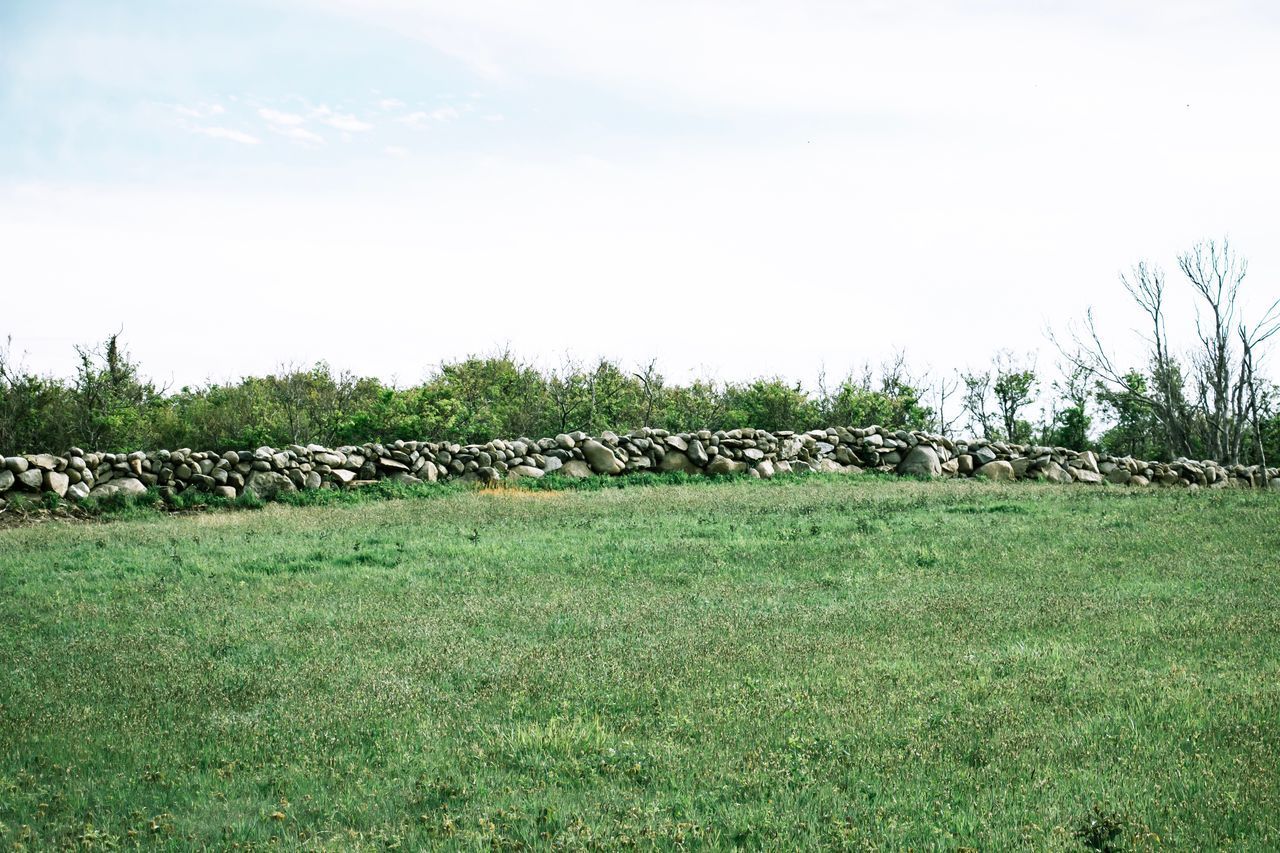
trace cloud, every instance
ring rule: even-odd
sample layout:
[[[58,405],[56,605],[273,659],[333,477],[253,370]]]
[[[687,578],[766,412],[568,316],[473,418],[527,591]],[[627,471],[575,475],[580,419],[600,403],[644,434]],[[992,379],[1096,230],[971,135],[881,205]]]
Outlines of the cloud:
[[[421,129],[431,122],[443,122],[454,121],[461,117],[460,111],[451,106],[445,106],[428,112],[424,111],[416,111],[400,117],[396,121],[417,129]]]
[[[246,145],[258,145],[261,140],[250,134],[230,128],[219,126],[193,127],[193,132]]]
[[[363,121],[351,114],[336,112],[325,106],[319,106],[314,112],[317,121],[335,129],[346,132],[364,132],[372,129],[373,125]]]
[[[225,114],[225,108],[218,104],[201,104],[192,106],[186,105],[175,105],[171,108],[179,115],[188,118],[202,119]]]
[[[273,131],[296,142],[306,145],[312,146],[316,146],[325,144],[325,139],[320,135],[305,128],[293,126],[277,126],[272,128]]]
[[[498,84],[520,89],[531,81],[588,81],[595,90],[698,115],[806,115],[868,123],[987,128],[994,124],[1045,134],[1088,124],[1144,123],[1188,102],[1214,104],[1214,119],[1248,122],[1253,133],[1266,121],[1254,107],[1273,96],[1264,80],[1274,77],[1274,43],[1280,16],[1256,2],[1168,3],[1152,15],[1153,3],[1119,4],[1088,0],[1070,4],[989,0],[969,8],[936,0],[812,0],[789,3],[728,3],[717,0],[653,0],[639,5],[562,0],[533,4],[512,0],[304,0],[311,9],[318,6],[396,31],[404,38],[424,42]]]
[[[300,126],[305,122],[305,118],[297,114],[284,112],[268,108],[262,108],[257,111],[261,117],[272,125],[287,126]]]
[[[405,103],[395,98],[385,98],[377,101],[377,108],[383,111],[392,111],[400,109],[404,107]]]
[[[401,146],[389,145],[384,148],[384,153],[391,157],[399,159],[407,157],[410,153],[408,149]]]
[[[421,128],[427,123],[429,116],[426,112],[420,111],[416,111],[396,119],[399,122],[414,128]]]

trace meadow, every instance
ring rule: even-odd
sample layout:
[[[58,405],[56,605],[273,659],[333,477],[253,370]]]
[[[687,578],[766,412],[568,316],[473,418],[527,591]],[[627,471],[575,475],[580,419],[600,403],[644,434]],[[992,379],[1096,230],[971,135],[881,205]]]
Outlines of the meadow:
[[[0,530],[0,847],[412,849],[572,847],[1119,849],[1280,846],[1280,506],[1277,494],[815,476],[768,481],[734,480],[587,489],[429,487],[402,498],[172,514],[144,510],[102,520],[54,521]]]

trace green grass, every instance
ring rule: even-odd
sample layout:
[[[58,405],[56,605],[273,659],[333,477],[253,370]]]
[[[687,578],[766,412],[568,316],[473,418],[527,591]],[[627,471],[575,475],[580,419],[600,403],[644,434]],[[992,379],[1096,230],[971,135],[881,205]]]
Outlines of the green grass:
[[[1097,488],[815,477],[591,490],[437,490],[407,499],[180,515],[151,512],[103,523],[51,523],[0,531],[0,845],[251,848],[279,844],[330,848],[711,846],[1038,849],[1205,847],[1277,848],[1280,830],[1280,501],[1266,493]]]

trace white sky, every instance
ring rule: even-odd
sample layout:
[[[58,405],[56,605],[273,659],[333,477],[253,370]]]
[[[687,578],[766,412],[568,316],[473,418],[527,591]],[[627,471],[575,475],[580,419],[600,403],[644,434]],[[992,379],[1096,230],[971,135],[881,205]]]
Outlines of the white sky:
[[[1280,296],[1280,7],[1265,3],[941,2],[412,2],[405,0],[234,2],[195,14],[178,2],[16,2],[0,15],[0,331],[36,370],[69,373],[73,347],[119,330],[152,376],[179,385],[326,359],[336,367],[412,383],[438,362],[503,346],[550,367],[564,355],[660,361],[670,378],[782,375],[810,382],[823,364],[831,375],[904,348],[917,371],[983,366],[998,348],[1038,354],[1042,369],[1056,360],[1044,334],[1096,305],[1114,346],[1137,357],[1136,324],[1116,273],[1144,257],[1175,271],[1174,256],[1198,239],[1226,235],[1252,261],[1246,303],[1256,306]]]

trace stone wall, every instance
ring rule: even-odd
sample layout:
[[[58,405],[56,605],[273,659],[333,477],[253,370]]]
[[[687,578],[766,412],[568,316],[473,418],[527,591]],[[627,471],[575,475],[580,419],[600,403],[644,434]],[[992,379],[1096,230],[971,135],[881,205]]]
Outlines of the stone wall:
[[[765,479],[798,471],[853,473],[869,470],[927,477],[976,477],[1008,481],[1028,479],[1065,483],[1280,489],[1280,470],[1184,459],[1163,463],[1056,448],[974,440],[954,440],[918,431],[837,427],[800,433],[740,429],[676,434],[647,428],[622,436],[607,432],[595,437],[578,432],[540,439],[494,440],[481,445],[411,441],[330,448],[315,445],[218,452],[185,449],[121,454],[70,450],[65,457],[48,454],[5,457],[0,472],[0,508],[16,493],[35,495],[50,492],[74,501],[118,493],[141,493],[152,487],[171,494],[192,489],[233,499],[248,491],[265,499],[299,489],[350,488],[383,479],[412,483],[456,479],[487,482],[557,473],[571,478],[645,471],[748,475]]]

